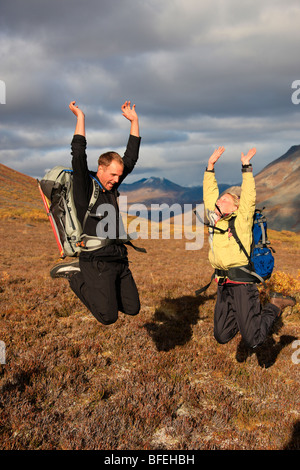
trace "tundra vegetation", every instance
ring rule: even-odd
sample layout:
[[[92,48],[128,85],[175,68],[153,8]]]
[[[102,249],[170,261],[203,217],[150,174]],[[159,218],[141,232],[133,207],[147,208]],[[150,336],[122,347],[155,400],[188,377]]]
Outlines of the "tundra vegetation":
[[[0,449],[5,450],[39,449],[118,450],[243,450],[259,450],[300,449],[300,414],[299,397],[300,359],[299,233],[269,231],[269,236],[276,251],[276,267],[267,287],[297,297],[297,305],[287,309],[274,328],[265,344],[254,352],[244,348],[239,335],[226,345],[217,344],[213,336],[213,317],[216,289],[214,282],[203,296],[195,297],[195,290],[209,281],[212,272],[207,257],[208,249],[207,236],[202,250],[185,251],[185,239],[155,240],[140,240],[139,245],[147,248],[147,254],[138,253],[129,248],[130,266],[140,291],[141,311],[137,317],[128,317],[122,314],[114,325],[104,326],[97,322],[70,290],[66,279],[51,280],[49,270],[58,259],[58,250],[43,208],[30,212],[30,201],[14,212],[4,209],[0,215],[1,254],[0,291],[1,306],[0,339],[5,348],[0,367]],[[269,291],[260,287],[261,302],[267,301]]]

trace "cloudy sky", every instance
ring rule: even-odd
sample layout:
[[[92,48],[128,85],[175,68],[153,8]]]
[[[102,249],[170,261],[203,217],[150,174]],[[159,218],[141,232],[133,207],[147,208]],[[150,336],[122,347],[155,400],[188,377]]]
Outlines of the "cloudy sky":
[[[184,186],[201,184],[207,160],[216,147],[224,145],[226,150],[216,169],[219,182],[236,183],[240,182],[240,155],[254,146],[258,149],[253,162],[256,173],[269,163],[282,155],[293,145],[300,144],[300,106],[292,103],[292,82],[300,79],[299,56],[300,32],[300,0],[21,0],[1,0],[0,33],[0,129],[0,163],[34,177],[42,177],[46,169],[58,164],[70,165],[70,143],[75,127],[75,118],[67,106],[74,99],[86,114],[89,167],[95,171],[98,154],[108,150],[115,150],[124,153],[130,124],[121,114],[120,105],[127,99],[136,104],[142,138],[139,163],[127,179],[128,183],[150,176],[164,177]]]

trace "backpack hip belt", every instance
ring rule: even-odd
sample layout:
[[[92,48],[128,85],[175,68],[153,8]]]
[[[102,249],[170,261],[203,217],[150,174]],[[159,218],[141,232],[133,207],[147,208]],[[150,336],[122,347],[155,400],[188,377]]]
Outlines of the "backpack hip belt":
[[[104,247],[105,246],[111,245],[115,243],[115,240],[109,239],[101,239],[95,236],[89,236],[84,234],[81,238],[76,244],[76,246],[80,247],[81,251],[93,251]]]
[[[225,281],[227,278],[231,281],[239,282],[252,283],[264,282],[264,280],[259,279],[257,274],[253,272],[250,265],[244,265],[246,266],[241,266],[230,268],[227,270],[223,270],[215,269],[214,275],[219,277],[219,282]]]
[[[110,245],[123,245],[125,244],[130,246],[137,251],[141,252],[146,253],[146,249],[133,245],[130,240],[130,236],[124,239],[100,239],[99,237],[83,234],[80,241],[75,244],[80,247],[81,251],[93,251],[104,247]]]

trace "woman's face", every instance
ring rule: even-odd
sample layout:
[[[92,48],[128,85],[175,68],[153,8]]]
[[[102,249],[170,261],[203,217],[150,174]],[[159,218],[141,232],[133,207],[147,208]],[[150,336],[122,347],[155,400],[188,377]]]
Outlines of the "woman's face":
[[[234,212],[237,208],[231,195],[229,194],[225,194],[220,197],[216,203],[215,213],[216,213],[221,216]]]

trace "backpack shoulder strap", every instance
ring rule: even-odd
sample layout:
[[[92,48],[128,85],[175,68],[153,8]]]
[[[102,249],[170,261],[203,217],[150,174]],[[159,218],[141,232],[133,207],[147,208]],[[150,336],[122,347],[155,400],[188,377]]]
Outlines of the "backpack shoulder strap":
[[[215,226],[209,223],[203,221],[203,220],[200,216],[196,209],[193,211],[200,222],[204,225],[212,229],[214,230],[212,231],[217,231],[224,234],[225,233],[229,230],[227,229],[225,230]]]
[[[84,228],[86,221],[90,214],[92,209],[96,202],[98,198],[100,191],[100,184],[96,179],[96,178],[91,175],[93,187],[92,191],[92,194],[89,203],[87,211],[84,218],[82,229],[84,229]],[[101,189],[103,189],[102,187],[101,185]]]
[[[229,227],[230,231],[234,237],[239,246],[240,250],[243,251],[243,252],[249,261],[250,263],[251,261],[250,257],[240,239],[237,234],[235,226],[235,222],[236,216],[229,219]]]

